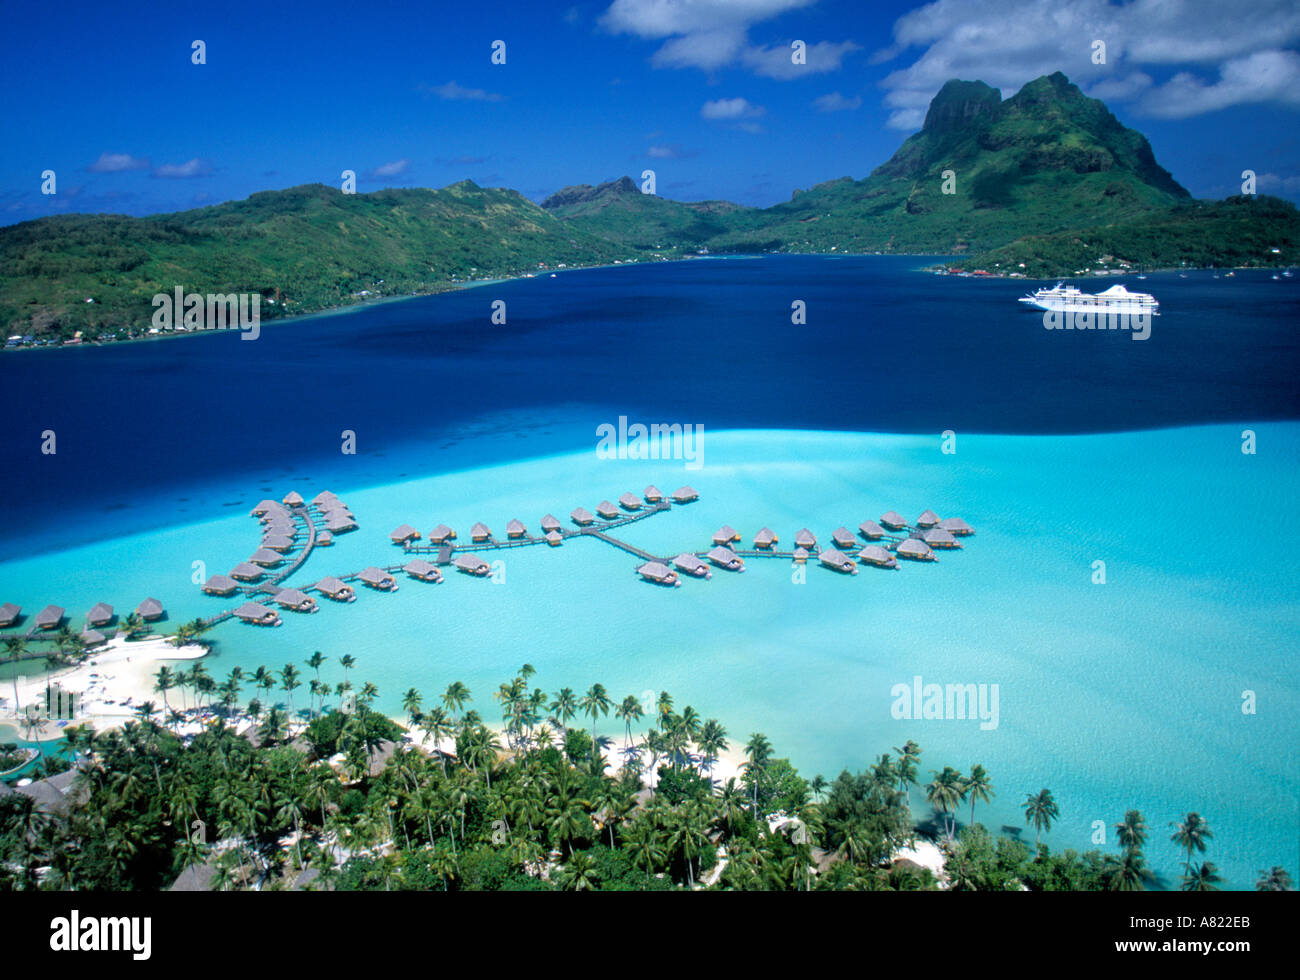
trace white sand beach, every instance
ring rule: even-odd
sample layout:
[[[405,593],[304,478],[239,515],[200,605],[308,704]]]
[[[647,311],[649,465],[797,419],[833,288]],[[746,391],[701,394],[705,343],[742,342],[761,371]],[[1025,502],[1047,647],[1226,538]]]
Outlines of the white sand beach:
[[[76,666],[51,672],[49,681],[78,696],[76,717],[70,721],[49,723],[42,728],[38,737],[42,741],[60,738],[64,726],[89,723],[99,730],[116,727],[135,717],[135,708],[145,701],[152,701],[161,711],[163,698],[154,690],[157,671],[166,662],[198,660],[208,652],[205,647],[195,644],[177,647],[161,636],[129,641],[115,637]],[[43,670],[19,679],[18,695],[21,705],[43,702],[47,679]],[[0,722],[18,725],[11,685],[4,685],[0,694]],[[31,661],[34,669],[40,661]]]

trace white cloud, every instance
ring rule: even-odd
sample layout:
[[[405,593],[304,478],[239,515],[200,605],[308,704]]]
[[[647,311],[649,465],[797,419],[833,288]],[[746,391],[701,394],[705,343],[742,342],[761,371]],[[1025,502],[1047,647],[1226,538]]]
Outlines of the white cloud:
[[[164,164],[159,166],[152,172],[152,176],[162,178],[186,179],[206,176],[212,173],[211,167],[205,162],[196,157],[182,164]]]
[[[850,111],[858,109],[862,103],[862,96],[855,96],[851,98],[847,98],[837,91],[816,98],[812,104],[816,112],[829,113],[841,111]]]
[[[482,89],[468,88],[460,85],[453,80],[438,86],[429,86],[423,83],[418,86],[419,91],[428,94],[436,95],[440,99],[451,101],[483,101],[494,102],[503,100],[503,95],[488,92]]]
[[[409,159],[401,159],[382,164],[370,171],[368,176],[379,179],[396,177],[402,175],[409,169],[410,163]]]
[[[707,102],[701,108],[701,117],[707,120],[734,120],[758,117],[764,115],[765,111],[764,107],[752,104],[745,98],[738,97],[727,99],[720,99]]]
[[[600,26],[612,33],[631,34],[644,40],[663,41],[650,60],[656,68],[694,68],[710,71],[737,64],[760,76],[785,80],[839,69],[845,55],[860,48],[853,41],[808,43],[805,65],[792,64],[790,42],[769,47],[749,43],[750,27],[789,12],[810,6],[817,0],[615,0],[599,19]]]
[[[103,152],[96,161],[88,166],[87,171],[95,173],[115,173],[148,168],[150,164],[148,159],[134,157],[128,154],[119,154]]]
[[[935,0],[900,17],[895,23],[893,44],[873,55],[872,61],[889,61],[913,48],[921,49],[916,60],[883,79],[891,128],[909,129],[920,125],[931,97],[950,78],[983,80],[1009,96],[1031,79],[1059,70],[1098,98],[1134,102],[1138,112],[1177,118],[1248,102],[1281,99],[1292,102],[1295,89],[1293,53],[1282,49],[1300,39],[1300,5],[1291,0],[1254,0],[1247,4],[1229,4],[1214,0],[1136,0],[1119,6],[1109,0]],[[1144,68],[1186,68],[1162,85],[1156,85]],[[1092,45],[1097,39],[1106,43],[1106,65],[1092,64]]]

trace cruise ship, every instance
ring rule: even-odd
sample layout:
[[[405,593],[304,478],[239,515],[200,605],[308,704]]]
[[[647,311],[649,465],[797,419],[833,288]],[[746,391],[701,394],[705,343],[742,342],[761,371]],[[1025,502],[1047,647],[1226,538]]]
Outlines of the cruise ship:
[[[1147,314],[1158,315],[1158,302],[1151,294],[1128,291],[1122,284],[1116,284],[1098,294],[1083,293],[1076,286],[1065,287],[1059,281],[1053,289],[1040,289],[1019,299],[1021,303],[1054,312],[1117,314]]]

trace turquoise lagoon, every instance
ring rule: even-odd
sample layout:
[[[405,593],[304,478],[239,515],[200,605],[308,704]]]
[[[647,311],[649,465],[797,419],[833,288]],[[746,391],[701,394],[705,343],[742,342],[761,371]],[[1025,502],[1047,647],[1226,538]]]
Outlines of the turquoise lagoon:
[[[386,534],[405,521],[426,532],[443,520],[465,535],[479,519],[501,534],[512,516],[529,525],[652,483],[667,491],[690,482],[703,498],[625,529],[622,538],[660,554],[704,547],[715,528],[729,522],[748,537],[767,524],[787,543],[805,525],[821,538],[894,508],[911,518],[927,508],[968,519],[978,533],[937,563],[845,577],[811,565],[802,584],[785,560],[750,560],[748,570],[663,590],[638,581],[634,557],[595,540],[505,551],[500,584],[453,573],[437,586],[404,579],[396,595],[362,592],[354,605],[331,604],[270,631],[229,622],[215,629],[211,672],[299,663],[317,649],[331,658],[325,677],[340,681],[339,655],[356,656],[354,679],[376,683],[382,708],[398,715],[402,692],[415,686],[430,704],[451,680],[466,682],[486,719],[497,717],[491,692],[527,661],[547,691],[602,682],[614,697],[663,690],[727,726],[733,749],[760,730],[808,776],[861,768],[910,737],[923,746],[922,770],[984,764],[998,795],[976,813],[989,826],[1022,825],[1025,796],[1047,786],[1059,802],[1061,819],[1044,838],[1053,848],[1114,849],[1113,826],[1130,807],[1142,810],[1151,828],[1150,862],[1169,884],[1182,869],[1166,825],[1194,808],[1216,833],[1208,854],[1234,888],[1250,888],[1259,869],[1280,863],[1294,871],[1300,815],[1300,699],[1295,496],[1300,424],[1257,425],[1258,453],[1241,453],[1241,426],[1221,425],[1099,435],[958,435],[956,454],[944,455],[936,436],[742,430],[705,433],[703,468],[688,471],[681,462],[599,459],[591,449],[362,488],[318,479],[305,467],[273,495],[333,489],[352,507],[362,528],[314,554],[290,585],[399,559]],[[246,511],[263,494],[252,488],[238,508],[222,493],[190,498],[189,509],[227,515],[0,564],[0,595],[32,611],[52,601],[66,607],[75,626],[97,600],[128,610],[148,594],[162,599],[173,622],[213,613],[232,602],[201,595],[194,577],[226,571],[258,546],[258,528]],[[927,682],[999,685],[997,729],[982,730],[977,720],[895,720],[891,689],[920,675]],[[428,452],[415,444],[404,449],[408,471],[420,473]],[[621,739],[621,723],[609,717],[598,728]],[[1093,584],[1096,560],[1106,564],[1106,584]],[[1245,691],[1255,692],[1256,713],[1241,710]]]

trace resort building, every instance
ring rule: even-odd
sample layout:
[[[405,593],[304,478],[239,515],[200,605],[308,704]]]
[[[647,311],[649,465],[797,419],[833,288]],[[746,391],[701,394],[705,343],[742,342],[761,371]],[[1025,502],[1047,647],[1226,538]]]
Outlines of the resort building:
[[[540,524],[542,531],[546,534],[559,531],[561,527],[561,523],[552,515],[549,513],[542,518]]]
[[[18,619],[21,613],[21,606],[11,603],[5,603],[0,608],[0,627],[10,627],[14,625]]]
[[[619,505],[629,511],[635,511],[640,509],[642,500],[630,492],[626,492],[619,496]]]
[[[572,511],[570,516],[574,523],[584,527],[593,524],[595,518],[591,513],[582,507],[578,507]]]
[[[603,519],[612,521],[620,517],[620,510],[611,502],[603,499],[596,509],[597,514]]]
[[[402,567],[409,576],[423,581],[437,583],[442,581],[441,573],[435,565],[423,559],[416,558]]]
[[[290,508],[303,506],[305,502],[303,497],[297,491],[290,491],[282,500],[283,505]]]
[[[924,532],[921,539],[932,548],[945,548],[950,549],[961,548],[961,545],[951,533],[943,529],[935,527]]]
[[[267,534],[262,541],[262,546],[267,549],[273,550],[279,552],[286,552],[290,550],[294,547],[294,543],[292,539],[287,536],[279,534]]]
[[[93,629],[86,629],[80,635],[80,639],[84,646],[89,647],[96,646],[106,642],[107,638],[103,633]]]
[[[885,530],[875,521],[866,520],[860,524],[858,530],[862,537],[871,541],[878,540],[884,536]]]
[[[712,537],[713,543],[719,545],[728,544],[734,541],[740,540],[741,534],[729,525],[725,525],[714,533]]]
[[[205,594],[220,596],[229,596],[239,589],[239,583],[232,577],[224,575],[214,575],[209,578],[203,587]]]
[[[695,489],[689,486],[684,486],[675,491],[672,495],[672,500],[677,503],[682,503],[691,502],[699,499],[699,494]]]
[[[896,531],[903,529],[906,525],[905,519],[895,511],[891,510],[882,515],[879,519],[879,523],[886,528]]]
[[[694,577],[707,579],[711,578],[711,572],[705,562],[693,554],[683,553],[673,558],[673,565],[679,570]]]
[[[259,548],[249,559],[250,562],[265,567],[275,567],[282,563],[284,559],[282,555],[268,548]]]
[[[680,584],[676,573],[666,565],[657,561],[651,561],[640,566],[635,570],[643,579],[658,584],[668,586],[676,586]]]
[[[547,544],[552,547],[561,545],[563,540],[562,535],[556,530],[548,530],[544,536]]]
[[[476,576],[486,576],[491,568],[486,561],[474,554],[462,553],[454,556],[452,563],[459,571]]]
[[[527,530],[525,525],[517,519],[511,519],[507,525],[507,537],[510,539],[520,539],[526,536]]]
[[[796,547],[793,553],[793,561],[796,563],[806,563],[810,553],[806,548],[800,547]]]
[[[277,593],[274,597],[274,601],[283,608],[298,612],[310,613],[317,611],[317,605],[314,599],[298,589],[286,588]]]
[[[262,516],[273,510],[282,510],[283,506],[279,502],[269,499],[264,499],[256,505],[250,512],[252,516]]]
[[[933,552],[929,546],[921,540],[909,538],[898,545],[896,552],[898,557],[921,561],[930,561],[935,559]]]
[[[351,531],[356,530],[358,526],[354,518],[341,514],[331,515],[327,520],[326,529],[332,534],[345,533]]]
[[[753,544],[756,548],[765,550],[773,548],[779,539],[777,535],[767,527],[764,527],[755,535]]]
[[[312,503],[318,507],[321,507],[329,502],[333,502],[338,500],[337,496],[329,490],[321,492],[314,497]]]
[[[854,547],[857,542],[856,536],[845,527],[841,526],[832,532],[832,541],[836,547],[846,549]]]
[[[941,520],[938,526],[942,529],[958,537],[970,535],[974,533],[973,529],[961,517],[954,517]]]
[[[36,627],[45,630],[57,629],[63,618],[66,611],[61,607],[51,604],[44,608],[36,615],[34,622]]]
[[[817,539],[808,528],[802,528],[795,536],[794,540],[797,547],[810,550],[816,547]]]
[[[357,577],[364,585],[382,591],[394,591],[397,587],[396,581],[390,574],[375,566],[371,566],[360,572]]]
[[[318,533],[316,537],[316,547],[325,547],[333,545],[333,535],[327,530],[323,530]]]
[[[108,624],[112,621],[114,614],[113,606],[102,602],[97,604],[87,613],[86,620],[88,626],[95,627]]]
[[[354,602],[356,597],[352,587],[338,578],[330,576],[321,580],[314,586],[315,590],[331,600],[339,602]]]
[[[477,522],[471,529],[471,539],[473,542],[480,543],[491,541],[493,536],[489,528],[482,522]]]
[[[161,602],[155,598],[145,598],[136,608],[136,612],[144,621],[155,621],[161,618],[164,614],[164,608]]]
[[[429,539],[433,544],[442,544],[456,538],[456,532],[445,524],[440,524],[430,532]]]
[[[940,520],[937,514],[931,510],[926,509],[917,519],[917,526],[922,529],[926,529],[934,527],[938,524]]]
[[[738,555],[728,547],[718,545],[708,552],[706,557],[714,564],[729,571],[743,571],[744,563]]]
[[[897,568],[897,562],[894,556],[885,548],[879,545],[868,545],[861,549],[858,555],[859,560],[877,567],[888,568]]]
[[[818,556],[822,565],[840,572],[857,575],[856,563],[846,555],[833,547],[820,552]]]
[[[394,544],[402,545],[414,540],[418,540],[420,536],[419,532],[413,527],[408,524],[402,524],[390,533],[390,538]]]
[[[259,603],[250,601],[243,604],[234,611],[234,615],[244,622],[264,626],[277,626],[281,624],[280,617],[276,611]]]
[[[657,504],[663,501],[664,497],[661,491],[653,485],[646,487],[643,494],[645,501],[649,504]]]
[[[243,562],[236,565],[230,572],[230,577],[237,580],[245,582],[255,582],[260,580],[265,574],[264,570],[249,562]]]

